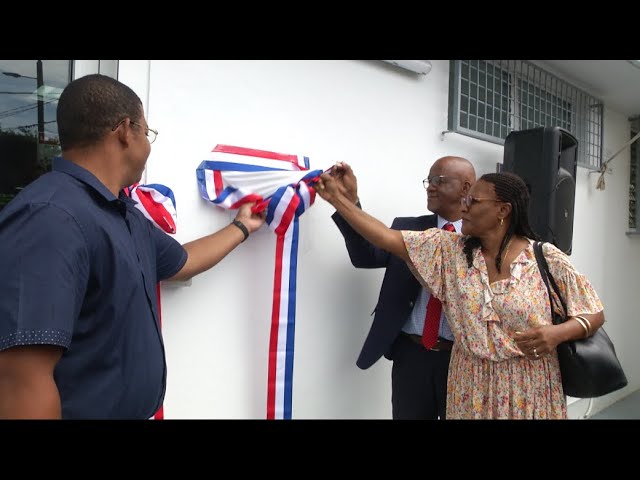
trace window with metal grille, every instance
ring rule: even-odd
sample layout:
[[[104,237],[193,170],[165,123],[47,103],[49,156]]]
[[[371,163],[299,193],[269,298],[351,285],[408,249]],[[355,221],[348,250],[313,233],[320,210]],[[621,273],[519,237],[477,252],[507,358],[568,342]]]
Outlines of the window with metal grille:
[[[578,165],[594,169],[599,168],[602,162],[603,110],[602,102],[565,81],[524,60],[452,60],[450,67],[449,106],[449,121],[448,130],[502,145],[510,131],[553,126],[562,127],[573,134],[578,141]]]

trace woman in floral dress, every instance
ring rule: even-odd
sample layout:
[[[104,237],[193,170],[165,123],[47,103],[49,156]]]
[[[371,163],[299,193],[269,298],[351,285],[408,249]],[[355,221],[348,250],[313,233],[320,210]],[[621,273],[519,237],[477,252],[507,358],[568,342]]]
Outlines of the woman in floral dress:
[[[421,232],[393,230],[358,208],[343,195],[345,184],[355,185],[355,178],[348,164],[337,164],[330,174],[323,174],[316,187],[318,194],[336,208],[352,227],[372,243],[404,259],[420,282],[442,301],[444,311],[455,338],[449,369],[446,415],[448,419],[567,419],[566,397],[563,392],[556,350],[559,343],[593,334],[604,322],[603,305],[588,279],[577,271],[563,252],[550,243],[543,244],[543,252],[567,306],[570,318],[564,324],[552,325],[547,290],[539,271],[531,243],[537,238],[530,228],[528,219],[529,195],[526,185],[517,175],[509,173],[484,174],[471,188],[468,196],[462,197],[463,209],[462,235],[435,228]]]

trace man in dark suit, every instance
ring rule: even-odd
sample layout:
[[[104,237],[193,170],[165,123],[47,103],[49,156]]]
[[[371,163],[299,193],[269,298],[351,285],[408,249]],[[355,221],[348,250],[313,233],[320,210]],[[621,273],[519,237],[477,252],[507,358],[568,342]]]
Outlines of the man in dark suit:
[[[367,369],[383,355],[392,361],[392,415],[394,419],[445,419],[447,377],[453,336],[443,315],[440,319],[437,344],[428,350],[423,346],[422,335],[430,293],[418,283],[405,262],[385,251],[374,246],[362,237],[336,212],[332,217],[342,234],[352,263],[357,268],[386,268],[372,325],[356,363],[359,368]],[[435,161],[423,183],[427,193],[427,208],[435,214],[416,217],[396,217],[391,225],[393,229],[419,231],[435,227],[451,229],[451,224],[459,233],[461,226],[461,199],[468,194],[469,189],[476,179],[474,167],[466,158],[447,156]],[[349,199],[361,208],[357,193],[357,180],[348,164],[337,164],[332,173]]]

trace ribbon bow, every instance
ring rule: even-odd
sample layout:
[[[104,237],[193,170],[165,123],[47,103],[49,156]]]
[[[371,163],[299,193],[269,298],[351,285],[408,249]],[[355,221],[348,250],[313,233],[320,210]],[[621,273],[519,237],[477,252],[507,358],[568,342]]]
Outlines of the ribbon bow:
[[[309,161],[307,157],[225,145],[216,145],[209,160],[202,161],[196,172],[200,193],[203,198],[222,208],[235,209],[248,202],[256,202],[252,210],[256,213],[267,210],[265,221],[277,236],[269,352],[267,406],[267,419],[292,419],[292,387],[296,297],[297,254],[299,241],[299,231],[298,218],[315,202],[315,190],[311,187],[317,180],[323,170],[309,170]]]
[[[146,218],[153,222],[158,227],[168,233],[172,234],[176,234],[176,224],[177,214],[175,197],[171,189],[162,184],[155,184],[141,185],[137,183],[129,187],[125,188],[125,193],[137,202],[136,208],[142,212]]]

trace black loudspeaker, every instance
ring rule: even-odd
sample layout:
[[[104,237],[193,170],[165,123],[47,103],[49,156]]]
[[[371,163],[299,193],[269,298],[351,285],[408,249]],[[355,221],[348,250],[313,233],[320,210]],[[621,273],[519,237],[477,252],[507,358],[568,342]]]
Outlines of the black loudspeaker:
[[[532,129],[511,132],[506,138],[504,145],[503,170],[517,174],[523,179],[529,188],[530,196],[530,209],[529,214],[530,224],[535,233],[543,240],[551,243],[570,256],[572,249],[572,243],[578,147],[577,139],[568,131],[559,127],[540,127]]]

